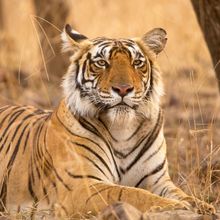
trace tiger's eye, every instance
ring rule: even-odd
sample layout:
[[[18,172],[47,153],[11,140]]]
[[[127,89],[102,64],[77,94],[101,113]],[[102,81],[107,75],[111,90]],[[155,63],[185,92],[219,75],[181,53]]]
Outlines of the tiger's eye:
[[[133,64],[136,66],[140,66],[143,65],[144,62],[141,60],[134,60]]]
[[[96,63],[100,66],[106,66],[107,62],[104,60],[98,60]]]

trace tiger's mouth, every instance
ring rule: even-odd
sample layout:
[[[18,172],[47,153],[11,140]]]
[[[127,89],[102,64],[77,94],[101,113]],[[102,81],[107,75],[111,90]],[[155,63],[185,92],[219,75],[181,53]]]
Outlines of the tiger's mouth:
[[[109,107],[109,109],[114,108],[120,108],[118,109],[122,108],[124,109],[127,108],[133,108],[127,104],[126,103],[122,101],[122,102],[119,103]]]
[[[108,109],[116,109],[118,111],[123,111],[121,112],[125,111],[128,111],[132,109],[135,110],[137,107],[137,105],[133,105],[131,106],[125,102],[123,101],[122,101],[119,103],[108,107]]]

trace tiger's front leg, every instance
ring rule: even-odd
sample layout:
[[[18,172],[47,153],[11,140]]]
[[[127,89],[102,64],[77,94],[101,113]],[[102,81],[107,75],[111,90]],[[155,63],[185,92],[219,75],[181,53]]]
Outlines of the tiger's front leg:
[[[211,205],[192,196],[188,195],[175,185],[170,178],[168,170],[168,164],[166,159],[163,163],[161,160],[161,165],[155,168],[150,174],[151,175],[144,175],[147,177],[141,179],[145,181],[139,182],[139,186],[148,190],[154,194],[158,195],[165,198],[174,199],[179,201],[186,205],[187,208],[194,211],[195,212],[203,214],[213,214],[216,212],[214,207]],[[164,157],[164,152],[166,152],[166,143],[165,138],[160,149],[157,153],[154,159],[158,161],[159,164],[162,157],[163,159]],[[146,167],[151,167],[150,161],[146,160],[146,162],[142,165]],[[148,170],[145,171],[148,172]]]
[[[62,216],[84,215],[89,213],[95,215],[104,209],[108,206],[118,201],[126,202],[132,205],[138,209],[143,212],[148,211],[156,207],[160,207],[166,209],[185,209],[184,204],[176,200],[161,197],[153,194],[146,190],[140,189],[138,188],[122,186],[109,183],[99,182],[95,181],[91,181],[87,179],[82,179],[77,181],[72,191],[61,192],[59,196],[59,203],[55,204],[55,215],[59,217]]]
[[[211,205],[193,196],[190,196],[183,192],[181,189],[174,185],[174,184],[168,177],[167,180],[163,186],[162,191],[161,189],[160,195],[167,198],[176,199],[184,203],[187,207],[189,209],[200,214],[209,215],[215,214],[216,212],[215,208]]]
[[[170,177],[167,170],[167,166],[166,164],[164,168],[166,172],[163,177],[159,179],[155,182],[151,185],[149,184],[146,188],[151,192],[165,198],[174,199],[184,203],[187,208],[187,209],[191,210],[200,214],[206,214],[210,215],[216,213],[216,212],[215,208],[211,205],[205,202],[200,200],[197,198],[193,196],[189,196],[174,184],[170,178]],[[153,176],[151,181],[149,178],[149,182],[153,182]]]

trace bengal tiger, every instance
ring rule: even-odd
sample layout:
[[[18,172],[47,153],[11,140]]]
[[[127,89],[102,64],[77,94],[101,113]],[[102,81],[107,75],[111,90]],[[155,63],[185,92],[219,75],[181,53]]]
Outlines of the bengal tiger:
[[[126,202],[134,206],[143,212],[151,210],[156,207],[175,209],[193,209],[199,212],[211,214],[215,213],[215,207],[186,194],[171,181],[168,171],[168,166],[166,154],[166,144],[163,132],[163,112],[160,106],[160,99],[163,93],[163,85],[161,77],[161,73],[156,61],[157,55],[164,49],[167,39],[165,30],[158,28],[149,31],[140,38],[124,39],[116,39],[101,37],[90,39],[72,29],[70,25],[66,25],[62,34],[63,49],[71,54],[70,65],[62,83],[64,97],[57,108],[53,111],[40,110],[34,107],[24,106],[5,106],[0,109],[0,207],[1,211],[30,210],[32,218],[38,210],[46,209],[51,210],[54,216],[61,217],[74,216],[80,213],[81,215],[89,213],[96,214],[112,203],[119,201]]]

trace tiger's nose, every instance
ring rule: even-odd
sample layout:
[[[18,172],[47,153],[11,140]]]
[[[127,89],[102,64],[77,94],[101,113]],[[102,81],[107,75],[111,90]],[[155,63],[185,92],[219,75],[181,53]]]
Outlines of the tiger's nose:
[[[128,84],[118,84],[120,85],[116,85],[112,86],[112,90],[118,94],[122,97],[126,96],[129,92],[133,91],[134,87]]]

